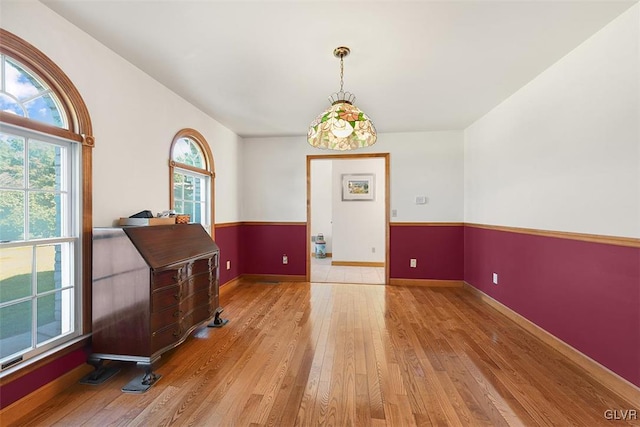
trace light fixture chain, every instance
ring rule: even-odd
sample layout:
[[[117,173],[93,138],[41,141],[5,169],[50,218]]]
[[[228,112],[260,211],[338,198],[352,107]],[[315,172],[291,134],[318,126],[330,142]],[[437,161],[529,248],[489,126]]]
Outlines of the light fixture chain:
[[[343,92],[343,56],[341,56],[340,59],[340,92]]]

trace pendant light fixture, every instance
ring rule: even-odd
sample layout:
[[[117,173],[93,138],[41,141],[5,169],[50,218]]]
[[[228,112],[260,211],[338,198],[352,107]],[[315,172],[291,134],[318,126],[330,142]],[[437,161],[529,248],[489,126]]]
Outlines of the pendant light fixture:
[[[311,124],[308,131],[308,141],[310,145],[319,148],[343,151],[372,146],[376,141],[377,137],[375,127],[367,115],[354,105],[355,97],[352,93],[343,91],[343,59],[351,53],[349,47],[337,47],[334,51],[334,56],[340,59],[340,91],[333,94],[329,97],[330,107],[320,114]]]

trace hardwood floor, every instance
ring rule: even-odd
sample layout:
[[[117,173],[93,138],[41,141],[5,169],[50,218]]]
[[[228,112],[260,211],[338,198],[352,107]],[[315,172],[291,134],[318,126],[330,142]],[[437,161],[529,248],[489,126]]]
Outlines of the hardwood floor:
[[[220,329],[199,328],[183,345],[163,355],[155,370],[164,377],[145,394],[124,394],[119,389],[139,372],[130,364],[122,364],[124,370],[102,386],[75,385],[21,420],[19,425],[92,426],[154,426],[177,425],[212,426],[306,425],[363,426],[460,425],[464,426],[545,425],[568,426],[633,425],[639,421],[607,421],[604,415],[606,410],[640,409],[640,403],[623,401],[552,349],[462,288],[441,288],[293,283],[242,283],[222,293],[221,302],[231,323]]]
[[[310,276],[312,282],[327,283],[349,283],[354,284],[358,283],[373,284],[385,284],[385,267],[357,266],[348,266],[332,265],[332,257],[321,258],[311,257]]]

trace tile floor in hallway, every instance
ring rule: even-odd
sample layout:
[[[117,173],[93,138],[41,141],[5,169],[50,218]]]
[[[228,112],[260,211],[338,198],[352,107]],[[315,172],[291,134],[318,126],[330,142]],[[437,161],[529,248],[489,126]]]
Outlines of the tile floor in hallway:
[[[311,257],[311,281],[323,283],[354,283],[377,284],[385,284],[385,271],[384,267],[367,267],[345,266],[335,266],[331,265],[332,257],[320,258]]]

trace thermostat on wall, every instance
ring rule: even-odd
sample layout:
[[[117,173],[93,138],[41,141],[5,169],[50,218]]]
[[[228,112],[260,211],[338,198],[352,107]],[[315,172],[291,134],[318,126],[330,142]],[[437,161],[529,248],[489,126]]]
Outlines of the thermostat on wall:
[[[419,205],[423,204],[427,204],[427,197],[425,196],[416,196],[415,199],[415,204]]]

